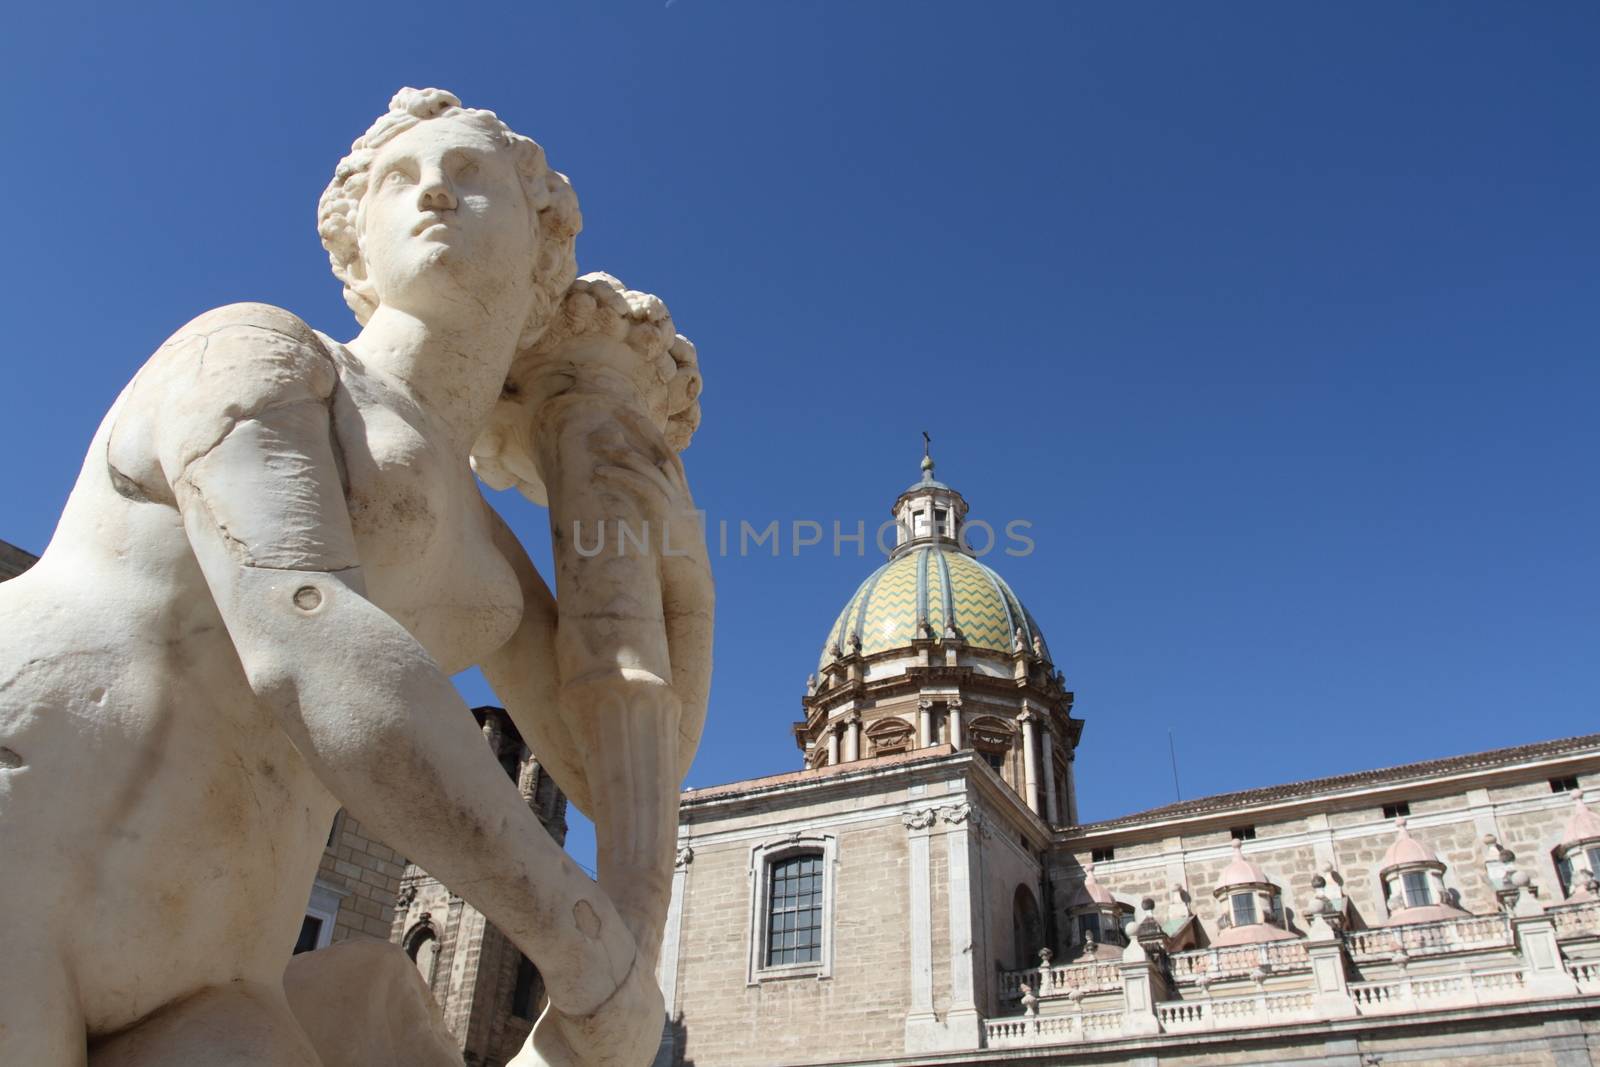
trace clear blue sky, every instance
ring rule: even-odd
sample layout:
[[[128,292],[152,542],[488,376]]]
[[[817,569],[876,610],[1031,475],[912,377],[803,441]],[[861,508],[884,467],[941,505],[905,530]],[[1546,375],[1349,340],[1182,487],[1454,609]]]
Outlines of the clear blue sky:
[[[314,204],[335,162],[401,84],[445,86],[536,138],[574,183],[586,214],[578,261],[663,295],[702,353],[705,423],[685,459],[712,519],[876,521],[916,471],[922,429],[933,432],[940,472],[989,520],[1031,519],[1037,551],[1025,560],[991,556],[1041,621],[1087,723],[1078,760],[1084,817],[1106,817],[1172,800],[1166,731],[1173,730],[1187,796],[1591,731],[1600,726],[1600,505],[1595,498],[1600,154],[1594,128],[1600,12],[1593,4],[744,4],[675,0],[669,4],[309,5],[26,4],[10,11],[0,46],[10,253],[0,267],[6,357],[0,380],[0,453],[7,457],[0,538],[42,549],[103,410],[159,341],[201,309],[246,298],[282,304],[336,336],[354,332],[314,232]],[[705,785],[797,766],[788,728],[832,617],[874,562],[812,549],[799,556],[720,559],[716,680],[706,740],[689,782]],[[539,553],[547,543],[541,512],[501,496],[514,525]]]

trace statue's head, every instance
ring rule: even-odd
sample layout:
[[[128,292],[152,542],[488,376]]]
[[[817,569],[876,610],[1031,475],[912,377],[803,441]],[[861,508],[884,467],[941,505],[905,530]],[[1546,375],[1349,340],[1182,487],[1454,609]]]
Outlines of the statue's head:
[[[525,297],[530,310],[519,339],[524,346],[538,338],[576,273],[574,239],[582,224],[576,198],[565,176],[549,168],[539,144],[510,130],[493,112],[462,107],[457,97],[445,90],[404,88],[394,95],[388,110],[351,147],[319,201],[318,228],[335,276],[343,283],[345,300],[363,326],[382,302],[425,313],[427,301],[441,298],[441,277],[478,297],[504,286],[519,287],[510,296]]]

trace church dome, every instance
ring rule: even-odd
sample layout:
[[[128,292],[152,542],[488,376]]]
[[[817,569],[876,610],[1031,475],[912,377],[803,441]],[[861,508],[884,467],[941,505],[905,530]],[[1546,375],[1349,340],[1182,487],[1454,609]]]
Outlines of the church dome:
[[[982,660],[990,656],[1007,660],[1020,653],[1051,663],[1048,648],[1036,622],[1003,578],[977,558],[967,539],[967,503],[960,493],[933,477],[934,463],[926,454],[921,462],[922,478],[901,493],[892,506],[897,543],[887,562],[873,571],[857,588],[836,617],[824,641],[818,669],[823,675],[834,662],[851,655],[866,658],[936,643]]]
[[[1050,657],[1037,623],[1002,577],[953,541],[909,544],[865,579],[846,603],[829,629],[818,668],[823,668],[845,650],[855,650],[866,656],[910,647],[915,638],[946,639],[950,628],[968,648],[1009,655],[1013,651],[1019,629],[1026,646]]]

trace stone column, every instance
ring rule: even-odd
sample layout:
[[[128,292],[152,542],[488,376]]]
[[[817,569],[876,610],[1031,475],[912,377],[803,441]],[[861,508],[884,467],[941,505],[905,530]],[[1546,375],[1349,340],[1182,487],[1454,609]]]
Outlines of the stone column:
[[[845,762],[854,762],[860,760],[861,718],[859,713],[852,713],[846,721],[846,731],[843,758]]]
[[[950,701],[947,713],[948,718],[950,743],[954,749],[959,750],[966,748],[964,732],[959,701]]]
[[[931,715],[932,701],[928,699],[923,699],[918,701],[918,747],[928,747],[933,744],[932,735],[932,719]]]
[[[975,850],[971,847],[969,828],[974,826],[980,816],[965,802],[940,809],[946,827],[945,838],[947,851],[948,907],[951,989],[946,1025],[948,1048],[975,1049],[981,1046],[982,1020],[976,1006],[974,968],[980,965],[974,949],[972,886],[977,879],[974,868]],[[957,713],[952,709],[952,722]]]
[[[827,766],[837,765],[840,761],[840,741],[837,726],[829,725],[827,736]]]
[[[1026,708],[1019,717],[1023,730],[1023,797],[1028,807],[1037,814],[1040,810],[1039,793],[1037,777],[1037,715]]]
[[[936,810],[929,808],[902,813],[902,820],[908,832],[908,894],[906,904],[910,938],[908,962],[911,994],[910,1008],[905,1023],[906,1050],[911,1053],[938,1048],[942,1044],[939,1022],[933,1010],[932,989],[932,954],[930,830],[936,819]]]
[[[1052,733],[1047,724],[1040,733],[1042,773],[1044,777],[1045,813],[1046,821],[1053,825],[1060,821],[1052,747]]]

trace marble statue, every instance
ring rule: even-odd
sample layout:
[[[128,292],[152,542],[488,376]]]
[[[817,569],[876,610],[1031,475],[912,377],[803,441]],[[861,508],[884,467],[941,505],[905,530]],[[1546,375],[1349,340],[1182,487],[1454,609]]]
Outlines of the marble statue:
[[[318,208],[319,232],[362,331],[342,345],[278,307],[242,303],[207,312],[178,331],[140,370],[101,423],[52,541],[37,566],[0,587],[0,905],[8,920],[7,966],[0,968],[0,1063],[118,1067],[169,1064],[293,1067],[460,1063],[440,1034],[426,990],[400,949],[375,944],[289,957],[332,816],[341,806],[484,912],[542,971],[550,1002],[516,1064],[641,1066],[654,1054],[663,1018],[653,974],[672,871],[678,786],[699,738],[709,682],[713,585],[679,453],[698,421],[698,363],[659,302],[600,274],[576,281],[577,198],[537,144],[443,90],[403,89],[341,163]],[[554,779],[598,824],[598,885],[553,842],[494,761],[449,676],[478,664]],[[551,507],[558,600],[480,491],[472,467],[493,487],[516,487]],[[590,551],[599,522],[631,531],[626,551]]]

